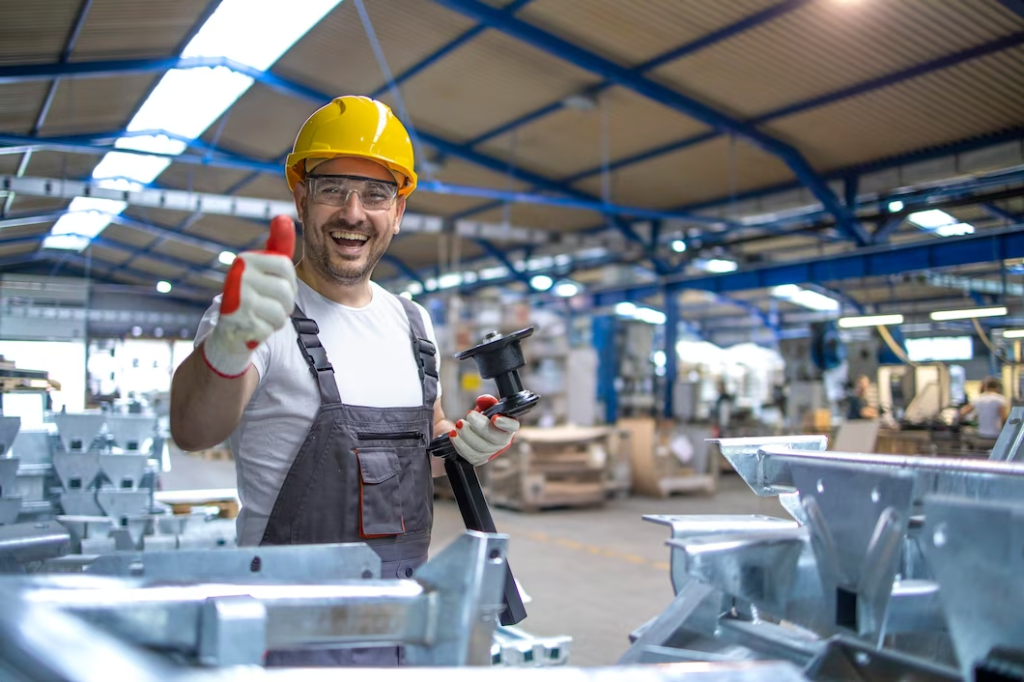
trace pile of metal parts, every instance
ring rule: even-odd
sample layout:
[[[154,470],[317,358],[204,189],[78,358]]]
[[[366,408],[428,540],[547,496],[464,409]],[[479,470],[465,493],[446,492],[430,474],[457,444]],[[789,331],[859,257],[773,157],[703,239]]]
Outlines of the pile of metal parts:
[[[662,614],[635,631],[623,662],[774,660],[794,663],[809,680],[1024,680],[1024,464],[1017,463],[1024,410],[1016,409],[989,460],[856,454],[826,451],[827,439],[821,436],[716,440],[721,453],[758,496],[777,496],[790,519],[761,516],[650,516],[645,519],[671,527],[671,576],[676,598]]]

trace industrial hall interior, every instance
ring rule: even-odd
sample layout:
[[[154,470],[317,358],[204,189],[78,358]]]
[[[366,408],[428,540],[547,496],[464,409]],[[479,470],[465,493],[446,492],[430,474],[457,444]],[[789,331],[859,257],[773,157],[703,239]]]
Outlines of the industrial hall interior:
[[[199,682],[344,679],[485,681],[527,678],[581,682],[988,682],[1024,677],[1024,0],[0,0],[0,682]]]

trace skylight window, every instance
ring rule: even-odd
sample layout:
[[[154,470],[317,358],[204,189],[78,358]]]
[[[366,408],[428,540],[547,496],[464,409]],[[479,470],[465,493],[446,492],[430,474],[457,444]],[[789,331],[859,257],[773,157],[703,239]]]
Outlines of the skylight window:
[[[967,235],[975,232],[974,226],[968,223],[963,223],[944,211],[936,209],[925,210],[908,215],[908,220],[922,228],[943,237]]]
[[[175,156],[184,152],[188,145],[173,135],[189,140],[198,138],[252,86],[254,80],[249,76],[219,66],[188,69],[172,69],[164,75],[127,126],[127,132],[166,131],[172,135],[148,135],[118,138],[115,147]],[[223,0],[181,53],[181,57],[222,57],[261,71],[267,70],[291,47],[342,0],[305,0],[300,3],[285,4],[277,0]],[[68,213],[60,218],[44,241],[43,247],[80,251],[109,224],[111,215],[121,214],[127,206],[122,202],[108,202],[100,206],[79,202],[100,200],[77,198],[72,201]],[[137,189],[154,181],[172,163],[170,158],[109,152],[91,173],[94,180],[117,180]],[[113,186],[103,181],[101,186]]]
[[[809,289],[805,289],[795,284],[775,286],[772,290],[772,295],[776,297],[815,311],[828,312],[839,311],[840,303],[834,299]]]

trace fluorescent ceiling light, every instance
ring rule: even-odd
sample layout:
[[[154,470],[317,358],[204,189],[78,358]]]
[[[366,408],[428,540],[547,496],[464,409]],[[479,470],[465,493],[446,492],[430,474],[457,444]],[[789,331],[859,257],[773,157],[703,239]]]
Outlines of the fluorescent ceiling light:
[[[632,302],[622,302],[615,305],[615,311],[618,315],[627,316],[633,316],[638,308]]]
[[[404,291],[399,294],[399,296],[400,296],[407,299],[408,300],[413,300],[413,295],[408,291]]]
[[[156,290],[160,293],[164,294],[169,293],[172,289],[172,285],[169,281],[162,280],[156,283]]]
[[[935,311],[930,314],[930,318],[934,321],[943,321],[990,317],[1004,316],[1008,313],[1006,306],[997,307],[979,308],[941,311]]]
[[[224,57],[261,71],[267,70],[292,46],[342,0],[306,0],[288,5],[275,0],[223,0],[181,53],[181,57]],[[197,139],[254,84],[252,78],[223,67],[190,69],[173,69],[164,74],[127,126],[129,132],[162,130],[188,140]],[[95,167],[91,178],[98,180],[115,178],[141,185],[152,183],[172,162],[170,158],[110,152]],[[52,237],[74,233],[84,237],[44,240],[44,248],[62,248],[79,251],[89,244],[88,236],[97,235],[111,221],[66,215],[57,222],[51,232]],[[118,138],[115,147],[175,156],[186,150],[186,142],[163,135]],[[125,208],[124,204],[103,210],[112,215],[120,214]]]
[[[671,244],[672,250],[677,253],[682,253],[686,251],[687,247],[685,241],[681,240],[674,240]]]
[[[455,287],[462,283],[462,275],[459,273],[446,273],[437,280],[437,286],[442,289]]]
[[[227,265],[231,265],[236,258],[236,254],[230,251],[225,250],[220,253],[218,257],[218,261],[222,264]]]
[[[572,263],[572,257],[567,254],[559,254],[554,257],[554,264],[557,266],[563,266],[568,265]]]
[[[1024,329],[1015,329],[1013,330],[1005,330],[1002,335],[1005,338],[1009,338],[1013,339],[1018,338],[1024,338]]]
[[[546,275],[537,275],[530,279],[529,283],[532,288],[541,291],[546,291],[552,287],[553,283],[552,278]]]
[[[698,267],[708,272],[715,273],[724,273],[736,271],[739,265],[734,261],[722,259],[709,259],[707,260],[701,260],[696,262]]]
[[[652,353],[652,360],[655,366],[660,367],[665,367],[667,362],[667,357],[665,351],[661,350],[657,350]]]
[[[907,220],[942,237],[958,236],[975,233],[975,229],[973,225],[961,222],[951,215],[941,210],[931,209],[910,214]]]
[[[463,283],[470,284],[477,282],[478,276],[476,272],[472,271],[466,271],[462,273]]]
[[[554,292],[556,296],[567,298],[575,296],[579,291],[580,288],[575,282],[561,282],[554,287]]]
[[[416,282],[411,282],[406,288],[407,292],[414,296],[423,293],[423,287],[420,283]]]
[[[943,237],[956,236],[960,236],[969,234],[973,234],[975,230],[974,226],[968,223],[954,223],[954,224],[939,226],[935,231],[936,234]]]
[[[485,268],[478,273],[480,280],[487,280],[498,279],[506,276],[510,273],[507,268],[503,266],[495,266],[497,267]]]
[[[903,202],[898,200],[895,200],[888,203],[888,210],[891,212],[898,212],[902,210],[905,206]]]
[[[890,314],[886,315],[876,315],[849,317],[839,318],[838,323],[839,328],[855,328],[892,325],[898,325],[904,323],[904,316],[900,314]]]
[[[775,286],[772,290],[772,295],[790,302],[812,310],[826,312],[834,312],[840,310],[840,304],[837,300],[814,291],[806,289],[794,284]]]
[[[665,324],[667,318],[664,313],[650,308],[638,307],[634,314],[634,318],[649,323],[649,324],[660,325]]]

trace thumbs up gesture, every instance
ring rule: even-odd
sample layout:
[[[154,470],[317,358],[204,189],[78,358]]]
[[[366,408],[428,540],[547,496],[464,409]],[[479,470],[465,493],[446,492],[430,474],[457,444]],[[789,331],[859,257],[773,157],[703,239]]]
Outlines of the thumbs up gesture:
[[[264,341],[286,324],[294,309],[297,290],[296,274],[292,261],[295,242],[295,228],[293,220],[286,216],[277,216],[271,222],[269,236],[264,250],[242,252],[236,257],[226,277],[218,316],[214,329],[202,343],[202,352],[207,365],[220,376],[227,378],[241,377],[247,371],[253,351]]]

